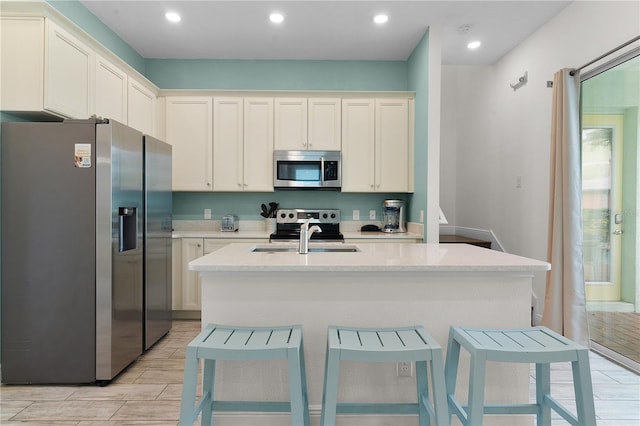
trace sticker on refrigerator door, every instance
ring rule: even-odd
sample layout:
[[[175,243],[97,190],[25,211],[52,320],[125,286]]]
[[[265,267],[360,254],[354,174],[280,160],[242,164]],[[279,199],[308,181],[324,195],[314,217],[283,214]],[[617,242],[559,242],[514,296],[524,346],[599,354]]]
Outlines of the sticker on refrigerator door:
[[[91,168],[91,151],[92,147],[91,144],[75,144],[74,157],[74,163],[75,167],[80,168]]]

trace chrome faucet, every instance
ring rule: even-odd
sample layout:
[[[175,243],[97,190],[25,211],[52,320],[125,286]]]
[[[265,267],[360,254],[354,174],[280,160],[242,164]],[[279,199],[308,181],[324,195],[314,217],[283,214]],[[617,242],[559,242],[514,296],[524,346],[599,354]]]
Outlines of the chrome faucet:
[[[308,249],[309,241],[311,237],[314,232],[322,232],[322,229],[318,225],[314,225],[309,229],[309,224],[313,218],[308,218],[300,227],[299,253],[300,254],[308,254]]]

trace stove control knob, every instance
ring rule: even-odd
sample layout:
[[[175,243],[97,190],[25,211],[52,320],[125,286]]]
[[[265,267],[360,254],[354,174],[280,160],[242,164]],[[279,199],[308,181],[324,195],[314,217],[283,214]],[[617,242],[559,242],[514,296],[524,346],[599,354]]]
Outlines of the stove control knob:
[[[293,213],[289,213],[289,218],[292,219],[294,218],[294,214]]]
[[[335,219],[336,218],[336,214],[334,213],[332,213],[331,216],[332,219]]]
[[[284,219],[286,217],[286,213],[282,213],[281,212],[280,217]]]
[[[324,213],[323,216],[324,219],[327,219],[328,217],[327,213]]]

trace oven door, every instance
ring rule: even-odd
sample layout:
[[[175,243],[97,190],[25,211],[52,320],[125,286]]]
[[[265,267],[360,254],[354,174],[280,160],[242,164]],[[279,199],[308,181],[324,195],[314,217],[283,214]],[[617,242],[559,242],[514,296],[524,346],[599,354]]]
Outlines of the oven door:
[[[340,152],[326,151],[274,151],[274,188],[288,188],[309,189],[313,188],[322,189],[339,189],[341,186],[341,181]]]

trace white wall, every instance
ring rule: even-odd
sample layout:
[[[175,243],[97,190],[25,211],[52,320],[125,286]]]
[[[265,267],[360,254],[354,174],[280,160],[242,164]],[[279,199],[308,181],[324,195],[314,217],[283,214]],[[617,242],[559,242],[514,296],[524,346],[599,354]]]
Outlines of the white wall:
[[[552,89],[545,87],[559,69],[579,67],[640,33],[640,1],[576,1],[491,67],[444,66],[442,74],[442,105],[440,199],[449,223],[456,226],[493,230],[507,252],[543,260],[547,257],[550,122]],[[534,279],[534,292],[538,298],[537,316],[542,314],[546,276],[540,275]],[[514,92],[509,85],[527,70],[529,83]],[[516,188],[516,177],[521,175],[522,187]]]

